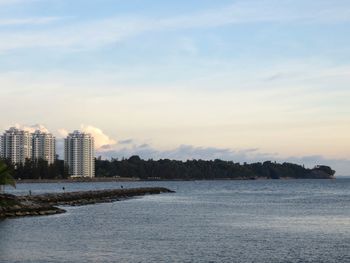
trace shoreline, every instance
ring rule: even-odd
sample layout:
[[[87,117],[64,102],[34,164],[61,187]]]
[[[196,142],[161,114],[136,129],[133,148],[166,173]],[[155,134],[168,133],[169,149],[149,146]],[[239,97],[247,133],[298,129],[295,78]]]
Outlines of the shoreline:
[[[29,183],[72,183],[91,182],[132,182],[143,181],[138,178],[125,177],[113,178],[104,177],[98,178],[94,177],[96,178],[81,178],[61,179],[26,179],[16,180],[16,184]]]
[[[202,180],[198,179],[171,179],[173,180],[167,179],[144,179],[127,177],[115,178],[101,177],[103,178],[85,178],[63,179],[30,179],[16,180],[16,184],[35,183],[88,183],[111,182],[150,182],[183,181],[233,181],[240,180],[244,181],[255,180],[309,180],[307,179],[314,180],[324,180],[330,179],[332,180],[337,179],[334,175],[326,178],[303,178],[283,177],[275,179],[271,178],[263,177],[257,177],[245,178],[241,177],[235,178],[220,178],[209,180],[211,179],[206,179]]]

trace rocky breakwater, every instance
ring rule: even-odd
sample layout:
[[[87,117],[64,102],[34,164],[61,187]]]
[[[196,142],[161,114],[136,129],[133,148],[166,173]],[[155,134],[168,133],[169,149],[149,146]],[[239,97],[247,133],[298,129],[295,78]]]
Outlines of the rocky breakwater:
[[[143,188],[121,189],[100,190],[92,191],[82,191],[74,192],[56,193],[44,194],[40,195],[26,196],[26,200],[30,200],[34,202],[47,204],[52,205],[64,205],[75,206],[91,204],[117,201],[138,196],[157,194],[165,193],[169,193],[174,192],[166,188],[153,187],[151,188]]]
[[[58,208],[55,206],[65,205],[72,206],[76,206],[117,201],[139,196],[166,193],[170,193],[174,192],[166,188],[156,187],[150,188],[117,189],[106,190],[88,191],[57,193],[52,193],[37,195],[24,196],[4,195],[5,194],[0,195],[0,217],[32,216],[39,215],[48,215],[60,213],[64,213],[65,209]]]
[[[38,203],[25,198],[7,194],[0,194],[0,218],[12,217],[27,216],[51,215],[55,214],[64,213],[65,210],[48,204],[42,203]]]

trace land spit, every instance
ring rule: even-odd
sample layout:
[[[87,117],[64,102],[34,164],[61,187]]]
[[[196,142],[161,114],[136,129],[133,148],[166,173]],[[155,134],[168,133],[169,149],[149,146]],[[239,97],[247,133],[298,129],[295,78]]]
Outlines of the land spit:
[[[89,191],[68,192],[60,193],[50,193],[38,195],[34,195],[18,196],[6,194],[0,194],[0,218],[26,216],[51,215],[67,212],[63,209],[56,206],[77,206],[100,203],[113,202],[122,200],[138,196],[166,193],[172,193],[173,191],[166,188],[156,187],[150,187],[148,188],[116,189]]]

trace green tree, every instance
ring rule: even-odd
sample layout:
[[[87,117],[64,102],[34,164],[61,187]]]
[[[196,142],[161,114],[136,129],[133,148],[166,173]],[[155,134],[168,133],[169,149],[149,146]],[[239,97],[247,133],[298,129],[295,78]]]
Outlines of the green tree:
[[[3,193],[4,191],[4,186],[6,185],[10,185],[14,187],[15,188],[16,186],[15,181],[11,175],[10,169],[7,166],[3,161],[0,161],[0,193]]]

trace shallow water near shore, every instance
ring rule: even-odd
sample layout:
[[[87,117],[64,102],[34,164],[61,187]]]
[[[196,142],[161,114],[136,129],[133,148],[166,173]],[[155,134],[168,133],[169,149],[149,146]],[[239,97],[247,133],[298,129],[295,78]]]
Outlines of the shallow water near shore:
[[[18,218],[0,221],[0,262],[197,262],[350,262],[350,178],[333,180],[275,180],[253,181],[198,181],[176,182],[133,182],[99,183],[49,184],[19,184],[17,189],[9,191],[16,194],[27,194],[30,189],[33,194],[49,192],[62,192],[62,186],[67,191],[78,191],[126,187],[159,186],[175,190],[176,194],[165,194],[141,197],[119,202],[91,205],[79,207],[65,207],[68,213],[54,216]]]

